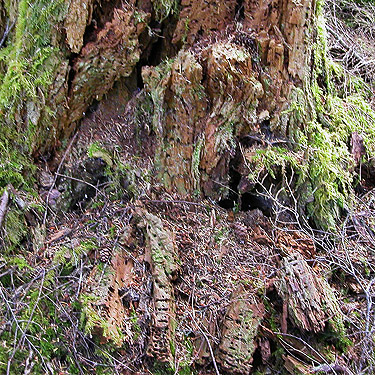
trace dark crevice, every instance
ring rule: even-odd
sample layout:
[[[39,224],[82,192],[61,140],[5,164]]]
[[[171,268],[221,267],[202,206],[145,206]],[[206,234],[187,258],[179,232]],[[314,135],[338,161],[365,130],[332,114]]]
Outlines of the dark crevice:
[[[229,176],[228,191],[224,197],[218,201],[218,205],[223,208],[228,210],[236,208],[242,211],[250,211],[256,209],[260,209],[264,215],[270,217],[273,213],[274,208],[272,199],[268,198],[265,194],[264,188],[259,185],[248,180],[246,174],[240,171],[241,156],[238,151],[232,160],[231,160],[229,168]],[[245,138],[244,143],[251,141],[259,142],[257,140]],[[264,181],[265,185],[268,186],[269,181]]]
[[[235,21],[237,22],[241,22],[244,18],[244,4],[243,0],[237,0],[237,3],[235,9]]]
[[[229,169],[229,182],[228,187],[229,187],[227,196],[221,199],[218,203],[219,206],[225,209],[231,209],[235,208],[238,203],[239,199],[238,189],[238,185],[241,179],[241,175],[236,169],[233,164],[235,163],[232,160],[231,164],[232,164]]]
[[[90,116],[92,114],[98,109],[99,105],[99,101],[98,101],[95,99],[93,99],[93,102],[89,106],[86,111],[86,116]]]
[[[72,53],[69,58],[69,70],[67,82],[68,88],[68,96],[70,97],[71,94],[73,81],[75,77],[76,72],[74,68],[75,63],[78,57],[78,54],[76,53]]]
[[[240,211],[248,211],[256,209],[260,209],[263,213],[265,215],[269,217],[272,215],[273,209],[273,201],[267,198],[263,195],[256,189],[253,191],[255,192],[245,193],[241,195],[241,202]]]
[[[162,56],[163,40],[161,36],[157,36],[163,31],[160,28],[160,24],[156,22],[150,23],[150,28],[145,30],[145,31],[140,37],[140,41],[141,45],[145,46],[142,53],[139,61],[136,66],[137,82],[137,87],[141,90],[144,86],[142,75],[142,66],[157,66],[162,60]],[[150,29],[151,31],[151,36],[150,33]]]
[[[253,355],[253,360],[252,365],[254,370],[258,369],[262,364],[262,359],[261,350],[259,346],[258,346],[255,351]]]
[[[161,63],[162,60],[164,39],[163,39],[160,35],[152,45],[148,56],[146,60],[147,65],[154,66],[156,66]]]
[[[161,23],[154,20],[150,22],[144,32],[140,35],[139,40],[142,49],[142,53],[139,61],[136,66],[137,83],[138,89],[143,89],[144,85],[142,77],[142,70],[143,66],[158,66],[164,59],[174,57],[179,51],[182,46],[172,44],[172,40],[175,28],[177,24],[177,19],[172,15]]]
[[[138,62],[135,69],[136,69],[137,84],[137,88],[140,90],[142,90],[144,88],[144,84],[142,76],[142,68],[144,65],[140,62]]]

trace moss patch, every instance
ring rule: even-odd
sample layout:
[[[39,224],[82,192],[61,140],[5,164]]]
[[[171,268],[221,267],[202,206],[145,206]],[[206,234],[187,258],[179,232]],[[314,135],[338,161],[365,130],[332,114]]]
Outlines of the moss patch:
[[[0,93],[0,120],[2,128],[0,135],[0,146],[1,150],[0,163],[4,167],[0,175],[0,187],[10,182],[17,186],[23,184],[33,170],[31,163],[28,158],[35,144],[42,141],[39,137],[39,128],[48,126],[49,120],[54,116],[44,105],[48,87],[53,82],[54,72],[60,59],[59,49],[55,46],[52,40],[54,29],[62,19],[66,10],[66,5],[64,0],[53,1],[41,0],[30,2],[26,0],[21,0],[18,5],[18,16],[14,31],[7,46],[0,50],[0,62],[5,68],[1,76]],[[40,121],[41,117],[45,118],[42,125]]]

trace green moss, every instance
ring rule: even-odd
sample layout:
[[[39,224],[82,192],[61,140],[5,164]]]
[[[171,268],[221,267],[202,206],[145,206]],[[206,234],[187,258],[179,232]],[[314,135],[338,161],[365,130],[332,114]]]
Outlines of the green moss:
[[[8,246],[8,252],[15,248],[19,246],[26,237],[28,232],[27,227],[25,221],[24,214],[19,210],[12,207],[12,209],[8,210],[6,217],[6,221],[5,225],[6,235],[5,239]]]
[[[13,34],[10,38],[8,46],[0,50],[0,64],[6,68],[1,78],[0,89],[0,122],[2,128],[0,134],[0,163],[3,167],[0,173],[0,186],[5,186],[9,181],[17,187],[25,183],[25,175],[29,181],[33,171],[32,164],[29,157],[35,145],[42,142],[40,129],[47,128],[52,117],[47,108],[43,107],[48,93],[47,89],[53,81],[55,69],[60,58],[58,49],[53,44],[51,40],[54,29],[65,13],[66,5],[64,0],[53,1],[41,0],[28,1],[22,0],[18,2],[17,20]],[[50,118],[44,124],[39,124],[39,117]],[[27,120],[25,122],[25,112]]]
[[[22,297],[24,303],[20,304],[18,308],[13,311],[12,325],[3,331],[1,336],[0,365],[0,373],[6,373],[9,358],[15,353],[10,362],[10,374],[19,374],[21,369],[25,369],[25,363],[32,349],[34,355],[31,359],[34,364],[31,374],[40,374],[48,372],[45,364],[57,357],[63,362],[68,361],[75,363],[66,349],[66,345],[62,345],[63,339],[71,326],[70,322],[65,319],[61,319],[62,312],[54,301],[56,296],[61,297],[58,290],[51,291],[47,288],[45,283],[41,280],[42,284],[34,283],[28,285],[29,289],[25,289],[25,293]],[[25,345],[19,345],[19,341],[25,332],[27,335],[27,339],[23,338]]]
[[[108,167],[112,167],[113,163],[112,158],[108,151],[99,144],[99,142],[95,142],[88,146],[87,152],[88,156],[94,158],[100,158],[105,161]]]
[[[53,259],[53,265],[61,265],[66,268],[72,268],[78,266],[80,260],[83,256],[87,255],[89,251],[97,248],[97,244],[94,238],[86,241],[82,241],[77,247],[72,247],[63,246],[55,252]]]
[[[353,346],[353,342],[349,339],[346,333],[344,326],[339,330],[336,329],[338,323],[329,321],[330,323],[324,333],[322,333],[319,341],[334,345],[337,350],[342,353],[346,353],[349,348]]]
[[[350,207],[353,194],[353,186],[355,179],[352,156],[349,148],[351,136],[355,131],[363,137],[369,161],[375,156],[375,112],[368,102],[369,92],[364,82],[357,78],[346,77],[342,68],[327,57],[327,41],[322,6],[323,2],[318,2],[317,7],[317,34],[314,46],[314,64],[310,76],[306,78],[303,88],[296,88],[292,93],[289,108],[281,114],[281,123],[289,125],[280,130],[288,133],[291,144],[290,150],[273,147],[258,152],[252,159],[257,166],[250,177],[257,179],[260,165],[264,166],[273,179],[279,173],[284,177],[286,168],[292,169],[296,176],[295,191],[300,204],[306,208],[307,213],[319,228],[334,230],[344,208]]]
[[[33,268],[29,265],[27,261],[23,256],[19,255],[20,256],[15,256],[8,259],[8,263],[7,261],[8,266],[17,266],[20,271],[22,271],[25,269],[27,269],[32,270]]]

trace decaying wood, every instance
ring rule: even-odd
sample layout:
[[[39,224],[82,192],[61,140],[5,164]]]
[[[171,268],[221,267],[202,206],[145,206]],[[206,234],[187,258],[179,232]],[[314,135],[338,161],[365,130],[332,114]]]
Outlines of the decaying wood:
[[[353,132],[352,136],[351,137],[351,154],[354,160],[355,166],[357,166],[358,165],[360,161],[362,156],[365,155],[366,151],[364,144],[364,142],[363,137],[358,134],[358,132]]]
[[[253,355],[256,348],[256,344],[255,339],[257,335],[259,326],[264,314],[264,305],[253,296],[248,295],[244,289],[241,287],[231,295],[231,303],[229,307],[223,324],[222,337],[218,350],[218,361],[225,370],[233,374],[242,374],[249,373],[252,367]]]
[[[297,359],[290,355],[283,355],[284,363],[284,367],[288,374],[292,375],[296,374],[305,375],[311,374],[307,366],[303,363]]]
[[[319,332],[324,330],[329,321],[333,324],[333,329],[336,329],[334,321],[339,322],[343,319],[333,290],[328,283],[315,273],[313,269],[308,264],[301,254],[296,253],[282,260],[279,278],[275,283],[276,288],[279,294],[288,306],[288,310],[289,316],[298,328],[308,331]]]
[[[120,296],[119,290],[125,287],[127,275],[131,273],[131,262],[129,263],[124,252],[117,250],[113,255],[111,263],[106,265],[102,271],[98,266],[93,268],[81,293],[81,298],[83,305],[83,310],[86,315],[88,323],[92,328],[92,331],[99,340],[100,343],[106,343],[110,341],[119,346],[123,344],[123,335],[120,334],[124,328],[124,319],[127,315]],[[126,340],[131,340],[130,333]]]
[[[311,372],[315,374],[316,373],[320,373],[333,374],[333,373],[345,375],[353,375],[353,373],[345,366],[343,366],[338,364],[334,364],[330,365],[324,364],[325,365],[320,365],[311,369]]]
[[[146,239],[146,251],[145,258],[150,264],[152,269],[153,285],[153,299],[152,314],[153,320],[151,328],[149,346],[148,344],[147,354],[162,362],[170,362],[173,357],[171,351],[170,344],[173,340],[174,333],[173,322],[175,319],[175,305],[173,288],[171,281],[177,276],[179,269],[177,262],[177,251],[174,239],[174,233],[164,227],[162,221],[157,217],[145,211],[139,210],[137,215],[140,220],[139,227],[143,228]]]

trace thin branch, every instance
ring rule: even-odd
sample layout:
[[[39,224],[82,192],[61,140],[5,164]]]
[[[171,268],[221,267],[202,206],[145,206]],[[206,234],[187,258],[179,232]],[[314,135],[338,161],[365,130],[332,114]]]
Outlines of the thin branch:
[[[9,196],[8,187],[6,187],[2,196],[0,206],[0,229],[2,225],[4,220],[8,204],[9,200]]]
[[[56,171],[56,176],[65,178],[82,183],[83,183],[91,187],[96,190],[97,193],[101,195],[105,198],[107,199],[107,196],[94,185],[88,182],[81,179],[80,179],[70,176],[63,174],[57,173]]]
[[[6,28],[3,35],[1,40],[0,41],[0,48],[2,47],[7,37],[11,31],[14,26],[16,21],[14,21],[9,27],[9,19],[7,22]]]
[[[145,198],[142,198],[139,200],[144,201],[150,202],[152,203],[175,204],[185,204],[198,206],[200,207],[207,208],[207,205],[205,205],[200,203],[188,201],[180,200],[153,200]]]
[[[201,328],[191,313],[189,313],[189,314],[191,318],[194,322],[197,327],[204,337],[207,343],[210,353],[212,359],[216,374],[219,375],[220,375],[215,358],[212,347],[208,338],[204,331]]]

